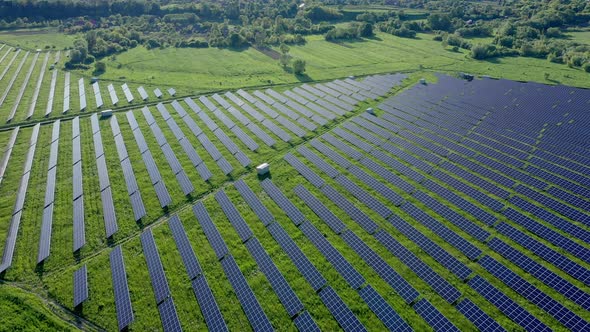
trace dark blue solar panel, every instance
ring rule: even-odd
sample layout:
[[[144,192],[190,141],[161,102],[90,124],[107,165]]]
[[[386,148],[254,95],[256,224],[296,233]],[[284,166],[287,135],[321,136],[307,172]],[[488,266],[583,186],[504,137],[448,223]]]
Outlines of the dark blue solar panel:
[[[304,311],[296,317],[293,321],[295,325],[299,331],[319,332],[321,331],[311,316],[308,311]]]
[[[267,119],[266,119],[260,123],[264,126],[277,136],[282,140],[285,142],[290,142],[292,139],[290,135],[281,128],[278,126],[273,122]]]
[[[408,303],[413,302],[420,294],[402,277],[389,265],[372,249],[363,241],[350,230],[346,230],[341,235],[342,239],[387,283]]]
[[[215,198],[226,216],[237,232],[243,242],[245,242],[253,236],[252,232],[247,224],[224,191],[220,190],[215,194]]]
[[[302,154],[306,159],[310,161],[325,173],[332,178],[336,177],[339,173],[337,170],[305,146],[300,146],[297,151]]]
[[[342,221],[337,217],[318,199],[312,194],[304,187],[302,185],[298,185],[294,190],[300,199],[304,201],[307,206],[323,221],[337,234],[339,234],[344,231],[346,227]]]
[[[175,306],[172,298],[169,298],[158,306],[159,311],[163,329],[164,332],[181,332],[182,330]]]
[[[576,303],[586,310],[590,310],[590,296],[563,278],[504,242],[497,238],[493,238],[488,244],[491,248],[524,270]]]
[[[317,291],[323,287],[327,282],[325,279],[286,232],[279,223],[272,223],[267,228],[273,237],[287,254],[299,271],[305,278],[314,290]]]
[[[403,210],[415,219],[438,235],[443,239],[463,253],[469,258],[473,260],[481,254],[481,250],[451,230],[411,203],[407,202],[401,206],[402,210]]]
[[[159,304],[169,297],[170,291],[157,248],[151,230],[149,228],[140,235],[143,251],[155,296],[157,305]]]
[[[549,313],[551,315],[569,329],[573,331],[587,331],[590,327],[588,323],[565,307],[560,303],[550,297],[506,267],[489,256],[484,256],[479,262],[485,269],[515,291]]]
[[[311,169],[300,161],[299,159],[290,153],[286,154],[283,158],[304,177],[313,185],[319,188],[323,185],[325,181]]]
[[[286,280],[262,246],[257,238],[253,238],[246,243],[246,246],[256,261],[260,269],[265,275],[279,299],[287,311],[290,317],[294,316],[303,309],[303,305]]]
[[[449,221],[464,231],[482,242],[489,237],[490,234],[477,225],[468,220],[464,217],[432,197],[421,191],[416,191],[413,195],[424,204]]]
[[[366,231],[370,234],[372,234],[378,229],[378,225],[369,217],[341,194],[335,189],[329,185],[325,185],[321,190],[327,197],[341,209],[344,211],[357,223]]]
[[[300,211],[281,191],[270,179],[266,179],[261,182],[261,186],[268,195],[287,215],[295,225],[301,224],[305,219],[304,215]]]
[[[535,221],[511,208],[509,208],[503,211],[503,214],[511,220],[519,224],[538,236],[571,253],[577,257],[587,262],[590,262],[590,250],[555,231]]]
[[[192,282],[192,287],[196,297],[207,327],[210,331],[226,331],[228,330],[214,297],[204,276],[196,277]]]
[[[234,186],[238,191],[242,197],[263,223],[265,226],[273,222],[274,218],[268,210],[262,203],[250,188],[242,179],[234,182]]]
[[[427,283],[442,297],[450,303],[455,302],[461,296],[460,292],[443,278],[435,272],[426,264],[415,255],[389,235],[386,231],[380,230],[374,236],[382,245],[386,247],[389,252],[397,257],[417,275]]]
[[[193,212],[197,218],[210,244],[214,250],[218,259],[222,259],[228,253],[228,249],[225,243],[216,227],[213,223],[205,207],[202,202],[199,202],[193,206]]]
[[[201,274],[202,270],[192,247],[182,224],[182,223],[176,214],[169,219],[168,223],[175,241],[178,250],[182,259],[189,278],[191,280],[192,280]]]
[[[414,310],[432,327],[434,331],[439,331],[443,332],[452,331],[460,331],[453,325],[454,324],[450,321],[431,304],[425,299],[422,299],[413,306]]]
[[[364,158],[359,162],[368,169],[375,173],[382,178],[391,184],[407,193],[414,192],[415,188],[407,182],[405,181],[397,175],[391,172],[384,167],[380,165],[376,162],[369,158]]]
[[[345,190],[372,210],[378,213],[381,217],[386,218],[393,213],[387,206],[368,193],[357,185],[344,175],[340,175],[334,180],[346,189]]]
[[[460,312],[469,320],[481,331],[488,331],[492,332],[496,331],[498,332],[505,331],[505,329],[489,316],[475,304],[468,299],[463,299],[456,307],[459,312]]]
[[[124,262],[121,247],[120,245],[113,249],[110,254],[110,262],[112,277],[115,302],[115,308],[117,313],[117,317],[119,330],[125,329],[134,319],[129,292]]]
[[[360,295],[370,308],[390,331],[414,331],[395,311],[371,285],[368,285],[359,291]]]
[[[76,307],[85,301],[88,297],[87,268],[85,264],[81,268],[77,269],[74,273],[73,280],[74,289],[73,296],[74,300],[73,304],[75,308]]]
[[[226,255],[221,261],[221,263],[226,275],[232,286],[241,305],[254,331],[274,331],[273,327],[261,307],[250,287],[246,281],[232,255]]]
[[[459,277],[460,279],[464,280],[473,272],[468,267],[427,237],[421,233],[397,215],[393,215],[389,220],[394,227],[403,234],[415,243],[422,249],[450,271]]]
[[[334,248],[331,244],[317,228],[309,222],[304,222],[299,227],[300,229],[322,254],[348,283],[353,289],[357,289],[365,283],[365,279],[342,255],[338,250]]]
[[[353,313],[346,305],[334,290],[329,286],[325,287],[327,288],[322,289],[319,293],[320,298],[334,317],[340,326],[344,331],[356,332],[361,331],[366,331],[366,329]]]
[[[350,163],[347,159],[343,157],[332,149],[327,146],[316,139],[313,139],[310,143],[310,145],[317,149],[319,151],[325,156],[329,159],[331,160],[338,165],[344,168],[348,168],[351,164]]]

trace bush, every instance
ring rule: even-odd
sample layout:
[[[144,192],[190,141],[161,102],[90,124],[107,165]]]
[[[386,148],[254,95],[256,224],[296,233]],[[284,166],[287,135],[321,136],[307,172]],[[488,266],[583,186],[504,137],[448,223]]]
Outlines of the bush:
[[[583,67],[582,67],[584,71],[590,73],[590,62],[585,62],[587,63],[584,63]]]
[[[306,63],[304,60],[300,59],[295,59],[293,62],[293,71],[296,75],[300,75],[304,73],[306,68]]]
[[[485,59],[489,57],[488,48],[486,45],[480,44],[475,44],[471,49],[471,57],[475,59],[480,60]]]
[[[105,63],[101,61],[99,61],[95,63],[95,72],[98,73],[102,73],[106,72],[106,68],[107,68]]]

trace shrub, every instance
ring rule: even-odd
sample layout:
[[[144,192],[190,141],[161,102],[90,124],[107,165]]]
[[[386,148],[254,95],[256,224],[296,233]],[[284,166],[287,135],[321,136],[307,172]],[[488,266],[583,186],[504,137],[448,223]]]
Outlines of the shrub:
[[[584,63],[583,67],[582,67],[586,73],[587,72],[590,73],[590,62],[585,62],[587,63]]]

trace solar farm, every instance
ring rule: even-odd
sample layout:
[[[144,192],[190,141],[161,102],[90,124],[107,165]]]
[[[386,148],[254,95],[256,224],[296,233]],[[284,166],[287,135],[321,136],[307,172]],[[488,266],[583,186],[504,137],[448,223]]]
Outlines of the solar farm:
[[[412,75],[392,73],[273,88],[227,91],[194,96],[164,85],[157,87],[91,80],[47,66],[63,61],[61,53],[27,52],[0,45],[0,114],[7,122],[0,132],[0,244],[0,280],[44,292],[52,302],[76,318],[75,327],[96,330],[184,330],[419,331],[590,330],[590,184],[589,129],[590,90],[486,78],[469,81],[439,74],[436,82],[421,84]],[[270,174],[257,176],[256,165],[270,163]]]

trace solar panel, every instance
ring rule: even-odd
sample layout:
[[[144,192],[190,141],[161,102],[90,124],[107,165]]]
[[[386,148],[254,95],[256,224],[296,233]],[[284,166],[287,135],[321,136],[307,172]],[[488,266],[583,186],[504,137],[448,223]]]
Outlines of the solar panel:
[[[293,263],[315,291],[320,290],[327,282],[315,266],[311,263],[307,257],[282,227],[279,223],[273,222],[266,227],[275,240],[280,245],[283,250],[290,258]]]
[[[266,226],[274,221],[274,217],[262,203],[246,183],[241,179],[235,182],[234,181],[234,186],[238,191],[242,197],[263,223]]]
[[[275,186],[271,180],[268,178],[261,182],[261,186],[268,195],[287,215],[291,220],[297,226],[306,220],[304,216],[298,208],[283,194],[279,188]]]
[[[230,222],[237,232],[243,242],[245,242],[253,236],[252,232],[247,224],[224,191],[220,190],[215,193],[215,198],[218,203],[226,216]]]
[[[344,331],[366,331],[366,329],[346,304],[342,300],[338,294],[329,286],[323,288],[319,293],[320,298],[334,317],[340,326]]]
[[[270,117],[270,118],[275,119],[279,114],[275,111],[269,107],[265,104],[259,101],[256,101],[254,104],[258,109],[262,111]]]
[[[330,263],[347,282],[353,289],[358,289],[365,283],[365,279],[341,254],[338,250],[334,248],[331,244],[317,228],[309,222],[304,222],[299,227],[300,229]]]
[[[479,256],[482,252],[479,248],[475,246],[435,219],[414,205],[408,202],[407,202],[401,206],[402,209],[415,219],[453,246],[463,253],[469,258],[473,260]]]
[[[312,194],[304,187],[302,185],[298,185],[294,190],[294,191],[303,202],[323,221],[337,234],[342,233],[346,228],[343,222],[337,217],[318,199]]]
[[[298,330],[301,331],[319,332],[321,331],[311,316],[308,311],[304,311],[296,317],[293,321]]]
[[[321,190],[323,194],[327,196],[329,199],[341,209],[346,212],[347,215],[358,224],[366,231],[370,234],[372,234],[378,229],[378,225],[369,217],[357,207],[330,185],[325,185]]]
[[[404,200],[401,196],[385,185],[374,177],[370,175],[365,172],[360,168],[356,166],[352,166],[347,170],[361,181],[369,186],[373,190],[378,193],[394,205],[398,206],[402,204]]]
[[[161,206],[163,208],[171,204],[172,200],[165,185],[164,184],[161,180],[157,181],[159,182],[153,183],[155,191]]]
[[[504,282],[506,285],[533,303],[547,312],[569,329],[577,331],[583,331],[589,329],[589,324],[580,317],[552,298],[506,267],[489,256],[485,256],[479,261],[480,265],[493,275]]]
[[[83,196],[79,196],[78,198],[73,201],[73,233],[74,237],[73,242],[73,252],[78,251],[85,243],[85,238],[84,215],[84,211]]]
[[[183,138],[179,140],[179,142],[185,153],[190,160],[193,166],[196,167],[200,165],[202,165],[206,167],[203,163],[203,161],[191,143],[187,138]]]
[[[225,176],[226,175],[230,174],[233,170],[233,166],[223,157],[222,157],[216,161],[217,164],[221,169]]]
[[[279,115],[276,119],[281,125],[285,127],[296,135],[296,136],[300,138],[305,136],[306,135],[306,131],[302,129],[286,118]]]
[[[231,104],[224,99],[219,95],[216,93],[212,95],[212,98],[218,102],[223,108],[227,109],[231,107]]]
[[[141,97],[144,101],[148,99],[148,95],[143,86],[141,86],[137,88],[137,90],[139,93]]]
[[[158,309],[162,323],[163,331],[168,332],[178,332],[182,331],[182,329],[176,310],[174,303],[172,298],[169,298],[158,306]]]
[[[165,275],[158,251],[151,229],[149,228],[142,233],[140,237],[144,255],[151,281],[152,286],[156,300],[156,304],[160,304],[170,296],[170,290]]]
[[[221,236],[216,227],[213,223],[205,207],[202,202],[199,202],[193,206],[193,212],[200,224],[210,244],[214,250],[219,261],[228,254],[228,249],[224,241]]]
[[[332,178],[336,177],[340,173],[336,169],[326,162],[316,154],[308,148],[304,146],[300,146],[297,150],[308,160],[310,161],[319,168],[325,173]]]
[[[266,119],[260,123],[273,133],[279,137],[279,138],[285,142],[290,142],[292,138],[291,137],[291,136],[282,129],[276,125],[276,124],[269,120]]]
[[[125,268],[121,246],[119,245],[112,250],[110,254],[110,261],[115,301],[115,307],[117,314],[118,326],[120,331],[129,326],[129,324],[133,322],[134,318],[129,292]]]
[[[158,98],[161,98],[163,95],[162,91],[158,88],[157,88],[153,90],[154,95]]]
[[[337,139],[333,136],[329,134],[325,134],[320,137],[322,138],[342,152],[353,159],[358,161],[359,160],[363,158],[363,154],[356,150],[352,148],[348,145]]]
[[[252,151],[254,151],[258,150],[259,146],[253,139],[240,128],[238,126],[234,126],[231,130],[238,138],[239,139]]]
[[[108,187],[101,192],[101,196],[103,212],[103,217],[105,225],[106,237],[109,238],[117,232],[118,228],[114,207],[112,196],[111,187]]]
[[[87,273],[87,269],[86,265],[84,265],[75,271],[73,277],[73,297],[74,301],[73,304],[74,308],[78,306],[88,299],[88,290]]]
[[[351,194],[360,201],[372,210],[376,212],[385,219],[393,213],[387,206],[368,193],[357,185],[344,175],[339,175],[335,180]]]
[[[56,173],[57,167],[53,167],[48,171],[47,176],[47,181],[45,197],[45,202],[44,207],[54,202],[55,186],[56,177]]]
[[[124,93],[128,103],[131,103],[134,99],[134,98],[127,84],[125,82],[122,86],[122,89]]]
[[[201,163],[196,167],[197,171],[203,180],[208,181],[212,176],[212,174],[205,164],[206,163]]]
[[[488,244],[492,249],[510,261],[557,291],[574,302],[578,304],[583,308],[587,310],[590,308],[590,295],[584,292],[577,287],[529,257],[497,238],[493,238]]]
[[[426,299],[422,299],[416,303],[413,307],[416,312],[432,327],[434,331],[460,331],[451,322],[431,304]]]
[[[413,195],[421,202],[434,211],[470,235],[483,242],[488,238],[490,234],[474,223],[468,220],[464,217],[432,197],[421,191],[416,191]]]
[[[147,213],[145,209],[141,195],[139,191],[134,191],[130,196],[130,200],[134,214],[135,221],[138,221],[146,215]]]
[[[347,159],[343,157],[332,149],[327,146],[316,139],[313,139],[309,144],[319,151],[325,156],[341,167],[346,169],[350,167],[351,163]]]
[[[255,124],[250,122],[247,126],[247,128],[251,131],[267,145],[272,148],[276,143],[277,142],[259,127]]]
[[[200,276],[192,280],[192,287],[198,302],[206,324],[208,329],[211,331],[226,331],[228,330],[214,297],[210,289],[204,276]]]
[[[215,135],[219,140],[227,149],[230,153],[234,154],[240,151],[236,144],[219,128],[217,128],[214,132]]]
[[[54,205],[52,202],[44,208],[43,212],[42,221],[41,233],[39,243],[37,263],[38,264],[48,258],[50,253],[51,235],[52,222],[53,216],[53,209]]]
[[[101,108],[104,104],[102,98],[99,87],[98,82],[96,82],[92,84],[92,85],[94,92],[97,108]]]
[[[423,250],[431,256],[442,265],[461,279],[464,280],[472,273],[472,270],[434,242],[406,222],[400,217],[394,214],[389,220],[394,227],[403,234],[419,246]]]
[[[573,241],[567,237],[541,224],[536,222],[530,218],[511,208],[506,208],[502,213],[512,221],[526,228],[526,229],[553,244],[569,252],[578,258],[587,262],[590,262],[590,250],[583,246]]]
[[[406,303],[411,303],[420,295],[417,290],[395,271],[396,270],[386,262],[381,257],[353,232],[349,230],[345,230],[341,235],[341,237],[366,263],[388,284],[404,299]]]
[[[450,303],[457,301],[461,295],[459,291],[433,270],[415,255],[402,245],[386,232],[380,229],[374,236],[390,253],[397,257],[417,275],[428,284],[442,297]]]
[[[468,299],[463,299],[456,307],[459,312],[460,312],[469,320],[481,331],[505,331],[505,329],[489,316],[475,304]]]
[[[180,254],[187,272],[189,279],[192,280],[198,277],[203,272],[192,247],[182,224],[182,223],[177,215],[173,215],[168,221],[168,224],[170,228],[176,244],[178,250]]]
[[[273,327],[261,307],[250,287],[246,281],[235,261],[232,255],[226,255],[221,261],[222,266],[229,281],[230,281],[243,310],[247,317],[254,331],[274,331]]]
[[[109,84],[107,87],[111,100],[112,105],[117,105],[117,104],[119,100],[114,87],[113,84]]]
[[[257,264],[268,280],[277,296],[285,308],[290,317],[293,317],[303,309],[303,305],[286,280],[262,246],[257,238],[252,238],[245,244],[249,251],[256,261]]]
[[[324,185],[325,181],[318,175],[308,167],[304,164],[296,157],[290,153],[286,154],[283,158],[304,177],[313,185],[318,188],[322,187]]]
[[[199,135],[198,138],[202,145],[210,155],[215,161],[219,160],[222,156],[218,149],[216,148],[206,135]]]
[[[360,290],[359,289],[359,294],[370,308],[390,331],[414,331],[397,313],[371,285],[368,285]]]

